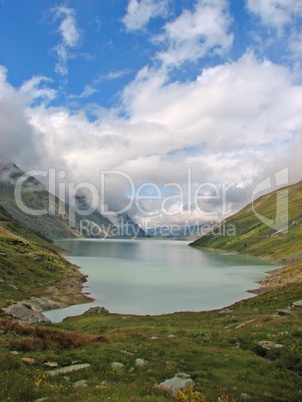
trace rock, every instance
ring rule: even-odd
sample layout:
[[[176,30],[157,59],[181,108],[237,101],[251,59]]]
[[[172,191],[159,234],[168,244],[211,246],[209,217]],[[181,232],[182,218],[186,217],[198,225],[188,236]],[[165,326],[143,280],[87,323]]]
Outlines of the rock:
[[[16,351],[10,351],[10,353],[14,355],[18,355],[18,352]]]
[[[263,349],[266,350],[270,350],[274,348],[281,348],[285,345],[277,344],[273,343],[275,342],[269,341],[260,341],[256,344],[259,346]]]
[[[100,386],[104,388],[105,387],[108,385],[108,381],[107,380],[103,380],[100,385]]]
[[[65,303],[54,301],[46,297],[37,298],[33,297],[28,301],[22,301],[22,303],[26,303],[30,305],[32,309],[38,312],[48,311],[49,310],[67,307]]]
[[[28,364],[34,364],[36,363],[35,359],[31,358],[21,358],[22,361]]]
[[[219,313],[221,315],[228,314],[232,314],[235,312],[233,310],[229,309],[222,309],[224,310],[220,310]]]
[[[28,257],[36,261],[36,262],[40,262],[44,261],[44,255],[36,253],[31,253],[27,254],[27,256]]]
[[[5,257],[7,257],[7,254],[3,252],[2,253],[1,251],[0,256]]]
[[[293,305],[290,306],[295,307],[302,307],[302,300],[298,300],[300,301],[297,301],[291,304]]]
[[[56,271],[56,267],[53,265],[50,265],[46,266],[46,269],[51,272],[55,272]]]
[[[73,365],[64,367],[56,370],[50,371],[49,370],[47,374],[51,375],[49,376],[54,376],[60,374],[64,374],[90,367],[90,364],[76,364],[78,365]]]
[[[132,367],[127,371],[131,374],[133,374],[135,370],[135,369],[136,368]]]
[[[156,336],[154,336],[150,337],[151,340],[155,340],[160,339]]]
[[[118,371],[120,371],[124,369],[124,364],[123,364],[119,362],[113,362],[111,365],[112,368]]]
[[[245,393],[241,393],[240,398],[242,400],[246,400],[251,398],[251,396]]]
[[[142,367],[144,366],[149,362],[145,360],[140,358],[137,358],[135,361],[135,366],[138,367]]]
[[[186,388],[193,387],[195,382],[189,377],[191,376],[184,373],[177,373],[174,378],[166,380],[155,387],[162,389],[169,391],[174,397],[176,395],[178,390],[184,391]]]
[[[86,380],[80,380],[78,381],[73,384],[73,388],[76,390],[77,389],[83,388],[87,388],[89,386],[86,384]]]
[[[276,311],[278,315],[283,316],[291,316],[295,314],[289,309],[277,309]]]
[[[171,334],[167,337],[173,339],[177,337],[173,334]]]
[[[55,368],[58,367],[58,363],[56,362],[48,362],[44,363],[44,365],[51,368]]]
[[[47,323],[51,321],[47,318],[41,313],[30,309],[26,307],[20,302],[19,302],[4,309],[2,309],[6,314],[7,315],[13,318],[17,321],[26,324],[33,325],[31,324],[42,323]]]
[[[98,314],[109,313],[109,311],[103,307],[99,307],[100,306],[96,307],[92,307],[84,313],[84,315],[89,314]]]
[[[49,399],[49,397],[41,397],[43,398],[36,399],[35,402],[41,402],[45,401]]]
[[[183,373],[177,373],[175,376],[175,377],[185,379],[190,379],[191,377],[190,375]]]

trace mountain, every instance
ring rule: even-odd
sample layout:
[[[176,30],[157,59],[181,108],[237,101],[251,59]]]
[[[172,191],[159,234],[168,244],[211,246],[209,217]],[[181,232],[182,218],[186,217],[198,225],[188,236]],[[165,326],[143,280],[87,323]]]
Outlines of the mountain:
[[[283,188],[260,197],[237,213],[231,216],[219,225],[197,240],[190,244],[194,247],[202,247],[232,251],[257,256],[261,256],[276,262],[283,264],[291,264],[302,260],[302,181],[297,183]]]
[[[15,194],[14,194],[17,181],[24,175],[23,171],[13,163],[5,161],[0,164],[0,204],[12,217],[45,237],[52,239],[83,237],[133,237],[137,233],[138,237],[148,237],[142,229],[125,214],[121,218],[122,221],[127,221],[127,225],[132,228],[129,235],[122,233],[120,229],[107,218],[99,213],[97,210],[87,215],[81,215],[77,211],[54,195],[49,193],[42,183],[33,177],[29,177],[23,182],[21,193],[21,200],[23,205],[30,210],[26,211],[24,207],[20,208],[16,201]],[[77,192],[75,199],[75,203],[78,210],[87,210],[87,204],[85,196]],[[28,213],[31,210],[38,211],[39,215]],[[41,212],[46,209],[46,213]]]

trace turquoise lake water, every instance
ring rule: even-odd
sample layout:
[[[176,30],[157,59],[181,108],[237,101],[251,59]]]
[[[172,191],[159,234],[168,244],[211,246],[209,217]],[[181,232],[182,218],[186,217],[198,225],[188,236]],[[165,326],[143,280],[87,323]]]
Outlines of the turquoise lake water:
[[[77,305],[43,313],[54,322],[58,322],[66,317],[81,314],[93,306],[103,306],[113,313],[144,315],[148,314],[155,315],[184,311],[200,311],[216,309],[224,307],[242,299],[254,296],[246,290],[258,288],[256,281],[265,278],[267,271],[276,267],[261,259],[229,253],[206,251],[189,247],[187,242],[183,241],[157,240],[77,239],[73,240],[60,240],[55,243],[71,252],[66,258],[71,262],[81,267],[81,273],[88,275],[88,280],[84,285],[83,291],[96,300],[92,303]]]

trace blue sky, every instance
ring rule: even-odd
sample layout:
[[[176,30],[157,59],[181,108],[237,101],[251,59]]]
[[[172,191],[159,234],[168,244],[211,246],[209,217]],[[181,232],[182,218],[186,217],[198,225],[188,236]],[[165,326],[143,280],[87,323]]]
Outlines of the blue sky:
[[[193,168],[195,181],[233,182],[238,191],[229,209],[233,211],[246,202],[253,186],[266,175],[288,165],[291,181],[297,180],[301,171],[299,153],[301,149],[301,112],[302,2],[295,0],[99,0],[52,1],[48,0],[1,0],[1,61],[2,153],[25,169],[54,166],[69,172],[70,179],[98,182],[100,169],[118,169],[129,174],[137,185],[149,180],[161,186],[168,181],[184,182],[188,168]],[[109,198],[123,198],[128,191],[113,181]]]

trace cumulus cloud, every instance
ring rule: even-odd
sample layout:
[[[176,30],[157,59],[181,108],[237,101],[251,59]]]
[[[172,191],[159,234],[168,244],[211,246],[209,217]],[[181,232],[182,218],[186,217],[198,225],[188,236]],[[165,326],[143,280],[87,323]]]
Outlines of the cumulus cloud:
[[[40,96],[39,91],[36,86],[36,81],[33,85],[34,80],[24,84],[19,91],[12,87],[7,81],[7,72],[5,68],[0,65],[0,150],[0,154],[8,160],[27,167],[28,168],[39,165],[42,154],[38,148],[35,128],[29,122],[26,110],[28,103],[32,102],[33,97]]]
[[[66,75],[68,72],[67,63],[70,58],[74,57],[73,50],[79,45],[81,38],[81,31],[77,23],[75,16],[75,10],[73,9],[62,6],[58,6],[52,9],[52,11],[54,14],[54,22],[60,21],[60,24],[58,30],[61,36],[61,40],[54,49],[57,55],[58,60],[56,64],[55,71],[62,75]]]
[[[142,224],[146,222],[165,223],[181,222],[186,218],[193,222],[197,219],[212,220],[219,216],[202,214],[191,202],[191,196],[201,183],[209,182],[221,186],[225,183],[233,183],[226,214],[234,212],[250,201],[251,190],[264,176],[275,172],[278,168],[288,167],[291,182],[301,179],[301,159],[298,152],[301,148],[302,107],[301,103],[302,87],[293,83],[289,70],[266,60],[259,60],[251,53],[247,53],[239,60],[204,69],[194,81],[184,83],[169,82],[165,71],[145,68],[140,71],[135,80],[124,89],[122,97],[122,109],[128,117],[121,117],[115,109],[103,110],[102,116],[91,122],[83,110],[78,112],[72,111],[65,107],[56,108],[45,105],[31,106],[23,101],[24,94],[5,83],[5,94],[9,108],[5,124],[1,131],[5,135],[4,148],[9,150],[9,156],[14,162],[13,143],[9,138],[14,132],[14,148],[23,137],[21,148],[29,155],[36,151],[32,144],[38,144],[43,153],[39,168],[55,167],[67,171],[67,180],[77,182],[90,181],[100,190],[101,171],[109,170],[119,171],[124,174],[106,174],[106,203],[112,208],[124,208],[131,200],[132,195],[128,178],[132,179],[136,188],[147,181],[157,185],[163,197],[176,195],[179,187],[165,184],[172,182],[178,184],[184,191],[184,200],[171,199],[165,206],[170,212],[180,207],[181,213],[166,215],[160,208],[161,200],[143,200],[141,205],[146,209],[157,212],[150,217],[140,214],[133,204],[131,214]],[[203,211],[216,211],[218,202],[211,198],[200,201]],[[33,158],[27,158],[21,167],[25,168],[32,163]],[[141,194],[154,194],[154,188],[145,189]],[[192,174],[192,191],[188,186],[188,174]]]
[[[302,14],[302,2],[295,0],[246,0],[247,8],[253,13],[260,17],[261,21],[265,24],[276,28],[280,30],[287,24],[292,22],[295,17],[299,15],[300,17]]]
[[[231,47],[233,40],[233,34],[229,33],[229,28],[232,20],[228,11],[226,0],[199,0],[193,11],[186,10],[177,18],[172,22],[168,22],[164,27],[165,33],[156,39],[167,43],[169,48],[165,51],[159,52],[157,56],[166,66],[178,66],[187,61],[195,61],[209,53],[217,54],[225,52]]]
[[[169,0],[130,0],[128,4],[127,11],[125,15],[122,20],[128,30],[138,30],[144,27],[148,23],[150,19],[163,14],[165,11]]]
[[[49,78],[44,76],[34,76],[29,80],[24,83],[23,84],[20,89],[20,93],[25,95],[28,97],[28,101],[31,102],[39,100],[44,101],[49,101],[53,100],[56,96],[57,92],[55,89],[47,87],[45,83],[50,83],[53,81]]]

